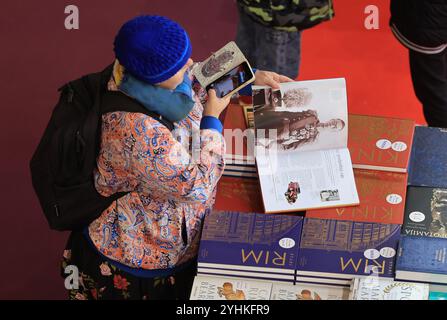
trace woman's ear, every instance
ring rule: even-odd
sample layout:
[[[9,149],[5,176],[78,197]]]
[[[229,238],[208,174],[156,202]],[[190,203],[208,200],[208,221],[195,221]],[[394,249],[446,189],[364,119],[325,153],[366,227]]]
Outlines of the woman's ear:
[[[124,66],[121,65],[117,59],[116,59],[114,63],[113,70],[113,77],[116,84],[118,86],[120,85],[122,81],[124,76],[125,70]]]

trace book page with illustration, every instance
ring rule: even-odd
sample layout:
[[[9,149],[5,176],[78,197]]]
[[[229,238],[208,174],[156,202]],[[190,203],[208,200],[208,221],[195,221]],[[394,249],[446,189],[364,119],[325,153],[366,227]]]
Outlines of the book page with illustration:
[[[348,129],[347,97],[345,78],[281,83],[279,91],[263,86],[253,86],[253,104],[256,141],[255,152],[265,211],[271,213],[304,210],[308,209],[358,205],[359,201],[354,178],[350,154],[347,147]]]

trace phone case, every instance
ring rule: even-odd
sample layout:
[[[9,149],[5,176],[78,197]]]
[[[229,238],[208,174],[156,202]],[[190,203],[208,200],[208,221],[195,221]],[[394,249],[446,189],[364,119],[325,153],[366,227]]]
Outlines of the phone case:
[[[251,75],[250,79],[242,85],[231,92],[231,94],[239,90],[254,81],[255,77],[252,71],[252,69],[248,61],[243,54],[234,41],[231,41],[204,61],[194,65],[191,71],[201,86],[205,88],[212,83],[245,61],[249,67]]]

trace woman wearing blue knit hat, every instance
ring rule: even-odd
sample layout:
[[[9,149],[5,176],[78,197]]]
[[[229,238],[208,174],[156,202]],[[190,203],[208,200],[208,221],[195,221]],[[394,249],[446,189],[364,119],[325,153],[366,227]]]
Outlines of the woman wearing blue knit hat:
[[[72,232],[64,252],[63,266],[74,265],[79,268],[79,288],[69,290],[70,299],[188,299],[196,269],[195,264],[203,218],[213,205],[216,185],[224,169],[225,144],[222,134],[222,125],[218,118],[229,102],[229,98],[218,99],[213,89],[208,92],[208,100],[203,107],[192,88],[188,70],[192,64],[190,40],[185,30],[177,23],[161,16],[141,16],[129,21],[122,26],[115,39],[114,48],[116,58],[111,79],[108,84],[108,90],[122,92],[140,102],[144,107],[175,125],[175,130],[171,131],[160,121],[145,114],[120,111],[109,112],[102,116],[101,146],[94,175],[96,189],[102,196],[109,196],[117,192],[129,192],[112,204],[82,232]],[[255,83],[277,86],[279,81],[291,81],[274,73],[257,70]],[[195,133],[198,137],[193,155],[185,145]]]

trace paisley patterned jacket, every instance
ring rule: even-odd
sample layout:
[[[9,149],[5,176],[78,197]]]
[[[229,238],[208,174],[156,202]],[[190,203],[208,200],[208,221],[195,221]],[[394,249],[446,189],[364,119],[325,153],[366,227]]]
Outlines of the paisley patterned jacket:
[[[147,270],[174,268],[191,260],[197,255],[202,220],[213,204],[215,195],[215,187],[223,172],[224,164],[225,142],[220,132],[210,129],[200,129],[203,107],[198,98],[194,95],[195,105],[188,117],[176,124],[176,128],[172,133],[156,120],[140,113],[114,112],[103,115],[101,146],[95,174],[95,183],[97,191],[105,196],[121,191],[132,191],[116,201],[107,210],[87,228],[90,240],[101,254],[125,266]],[[117,90],[112,79],[109,83],[109,90]],[[192,148],[188,146],[192,140]]]

